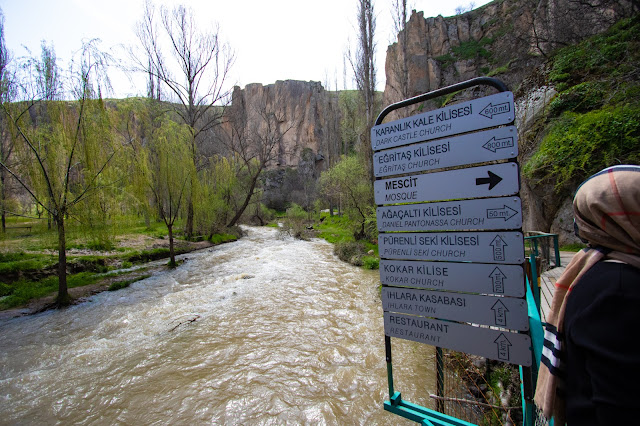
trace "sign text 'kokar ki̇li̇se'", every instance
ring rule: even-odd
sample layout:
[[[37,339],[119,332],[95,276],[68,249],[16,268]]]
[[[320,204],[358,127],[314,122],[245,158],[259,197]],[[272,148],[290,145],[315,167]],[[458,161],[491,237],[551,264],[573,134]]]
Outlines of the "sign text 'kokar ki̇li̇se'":
[[[397,260],[381,259],[380,264],[380,281],[384,285],[464,292],[471,293],[494,294],[513,297],[524,297],[525,293],[523,269],[521,265],[501,265],[478,263],[454,262],[433,262]]]

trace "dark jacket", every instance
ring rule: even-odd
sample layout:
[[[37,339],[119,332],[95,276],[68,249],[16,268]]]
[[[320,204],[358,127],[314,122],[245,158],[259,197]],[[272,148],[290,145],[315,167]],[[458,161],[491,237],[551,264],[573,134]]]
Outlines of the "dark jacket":
[[[640,270],[627,264],[604,261],[595,265],[585,274],[568,295],[564,325],[567,362],[566,367],[566,416],[568,425],[624,425],[639,424],[640,391]]]

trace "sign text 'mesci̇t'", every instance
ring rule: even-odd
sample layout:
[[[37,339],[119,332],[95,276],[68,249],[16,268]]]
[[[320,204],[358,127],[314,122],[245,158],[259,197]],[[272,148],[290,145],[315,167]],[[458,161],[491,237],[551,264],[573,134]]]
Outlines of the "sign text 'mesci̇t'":
[[[374,183],[374,193],[376,205],[401,203],[422,202],[470,198],[495,197],[518,194],[519,190],[519,175],[517,163],[504,163],[498,164],[408,176],[379,180]]]
[[[502,92],[493,95],[469,101],[395,121],[374,126],[371,131],[372,147],[374,151],[440,138],[511,123],[515,116],[514,111],[513,96],[512,92]]]

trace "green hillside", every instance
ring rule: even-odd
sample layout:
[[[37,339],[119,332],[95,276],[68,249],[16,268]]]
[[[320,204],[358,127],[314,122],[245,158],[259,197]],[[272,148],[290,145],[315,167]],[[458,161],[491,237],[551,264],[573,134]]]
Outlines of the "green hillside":
[[[618,164],[640,164],[640,19],[636,17],[619,22],[605,33],[588,39],[577,45],[561,49],[553,56],[548,74],[548,84],[555,86],[558,93],[550,104],[545,116],[545,125],[539,127],[537,137],[542,139],[538,149],[524,165],[523,174],[534,184],[553,184],[557,194],[568,194],[586,177],[606,167]]]

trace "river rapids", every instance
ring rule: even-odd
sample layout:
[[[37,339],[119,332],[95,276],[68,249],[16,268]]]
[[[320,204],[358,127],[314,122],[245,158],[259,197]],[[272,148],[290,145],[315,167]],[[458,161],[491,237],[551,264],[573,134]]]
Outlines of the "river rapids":
[[[247,227],[247,236],[239,241],[184,255],[185,263],[173,270],[161,272],[119,291],[99,293],[86,302],[63,310],[0,321],[0,424],[241,424],[330,424],[414,424],[383,410],[383,402],[389,399],[384,351],[384,332],[377,271],[365,271],[342,262],[332,254],[332,245],[320,240],[302,241],[279,237],[276,229]],[[427,346],[393,338],[395,388],[409,401],[431,407],[428,395],[434,390],[433,355]]]

